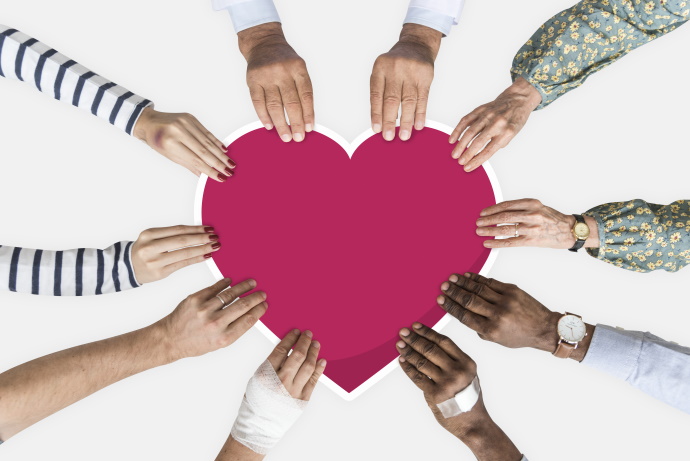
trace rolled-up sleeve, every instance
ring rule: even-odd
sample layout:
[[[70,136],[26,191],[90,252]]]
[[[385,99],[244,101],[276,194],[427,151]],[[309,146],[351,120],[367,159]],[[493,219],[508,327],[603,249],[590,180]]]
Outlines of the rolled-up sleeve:
[[[630,331],[603,325],[596,325],[590,346],[582,363],[590,367],[600,370],[626,382],[653,397],[685,412],[690,414],[690,349],[662,339],[648,332]]]
[[[238,33],[246,29],[259,25],[271,22],[281,22],[276,8],[272,0],[213,0],[213,6],[215,10],[228,10],[232,20],[235,31]]]
[[[404,23],[412,23],[421,25],[435,29],[445,35],[449,34],[453,25],[457,25],[464,5],[464,0],[411,0],[408,9]]]

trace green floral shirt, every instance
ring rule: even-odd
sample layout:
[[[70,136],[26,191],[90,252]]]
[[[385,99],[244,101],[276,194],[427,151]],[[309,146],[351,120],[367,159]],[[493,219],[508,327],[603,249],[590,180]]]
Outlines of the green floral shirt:
[[[612,63],[638,47],[672,31],[690,19],[690,0],[583,0],[571,8],[561,12],[542,25],[515,56],[511,70],[513,80],[523,77],[541,93],[542,101],[537,110],[545,107],[569,91],[582,85],[589,76]]]
[[[590,255],[619,267],[638,272],[647,272],[659,269],[675,272],[690,264],[690,200],[679,200],[669,205],[651,204],[639,199],[626,202],[619,202],[600,205],[584,213],[596,219],[601,247],[586,249]]]

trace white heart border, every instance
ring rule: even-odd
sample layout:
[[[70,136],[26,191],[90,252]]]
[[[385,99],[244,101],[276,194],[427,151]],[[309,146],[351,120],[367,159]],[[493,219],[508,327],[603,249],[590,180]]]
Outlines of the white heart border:
[[[396,367],[397,357],[350,393],[347,392],[324,374],[319,381],[346,401],[351,401],[361,395],[388,374]],[[350,143],[332,130],[317,124],[314,131],[324,134],[339,144],[348,154],[351,159],[355,150],[365,141],[375,134],[372,129],[367,130]],[[194,208],[194,219],[196,225],[202,225],[201,214],[204,188],[208,177],[202,174],[197,185]],[[228,146],[245,134],[264,127],[260,121],[256,121],[238,129],[224,139],[224,144]],[[497,178],[490,164],[486,161],[483,165],[493,189],[496,203],[503,201],[500,186]],[[492,249],[480,272],[481,275],[487,275],[497,256],[498,250]],[[275,345],[281,340],[260,321],[255,326]],[[433,121],[427,121],[426,126],[440,131],[450,135],[452,129],[446,125]],[[219,280],[224,277],[214,262],[212,257],[206,261],[209,268],[214,276]],[[446,314],[432,327],[436,330],[442,329],[449,321],[451,316]]]

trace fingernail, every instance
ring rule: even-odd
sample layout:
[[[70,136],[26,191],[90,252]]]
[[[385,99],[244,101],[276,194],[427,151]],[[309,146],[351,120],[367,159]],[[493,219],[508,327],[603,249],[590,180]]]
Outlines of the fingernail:
[[[313,129],[312,124],[307,124],[305,125],[305,129],[307,132],[311,132]]]
[[[251,279],[249,280],[248,281],[249,285],[253,288],[254,286],[255,288],[257,284],[255,280]]]
[[[215,235],[210,235],[209,237],[210,241],[217,241],[219,240],[219,236],[214,234]]]
[[[464,170],[467,172],[469,172],[473,170],[473,168],[468,165],[465,165]]]
[[[458,275],[452,274],[449,278],[450,281],[454,283],[455,283],[459,280],[457,276]]]
[[[222,182],[223,182],[227,181],[228,177],[222,174],[220,172],[217,176],[219,181]]]
[[[220,248],[221,246],[220,242],[217,242],[215,243],[210,247],[215,250]]]
[[[401,130],[399,134],[401,140],[405,141],[409,139],[410,137],[410,132],[407,130]]]
[[[471,273],[467,272],[463,275],[468,278],[471,276]]]
[[[454,159],[458,159],[460,155],[458,153],[454,152],[452,154],[452,158]]]
[[[300,142],[304,139],[304,135],[301,133],[295,133],[293,137],[296,142]]]
[[[374,132],[375,133],[380,133],[382,128],[380,124],[376,123],[377,124],[373,124],[372,129]]]
[[[442,291],[447,291],[450,286],[451,285],[447,282],[443,282],[441,286]]]
[[[384,135],[383,136],[386,141],[390,141],[394,139],[394,131],[388,130],[384,133]]]
[[[319,363],[320,366],[325,368],[327,364],[327,363],[326,359],[320,359],[318,363]]]
[[[215,232],[213,227],[207,226],[208,227],[204,227],[204,231],[207,233],[213,233]]]
[[[306,330],[304,334],[308,337],[310,338],[313,337],[313,333],[309,330]]]
[[[417,322],[416,322],[412,325],[414,329],[420,329],[422,326],[422,324]]]
[[[320,347],[320,343],[318,341],[314,341],[313,340],[312,345],[315,349],[319,349]]]
[[[273,125],[271,124],[266,124],[264,125],[267,130],[271,130],[273,127]]]
[[[207,259],[212,257],[212,255],[213,254],[209,253],[204,255],[204,259]]]
[[[302,332],[298,329],[295,329],[291,332],[294,334],[299,334]]]
[[[226,174],[230,177],[232,177],[234,173],[232,169],[226,167],[224,171],[225,171]]]
[[[443,305],[444,303],[444,298],[443,296],[439,296],[438,298],[437,296],[437,302],[439,305]]]
[[[400,333],[401,335],[406,337],[407,336],[410,334],[410,330],[406,328],[404,328],[400,330]]]
[[[415,123],[415,129],[417,130],[421,130],[423,129],[425,125],[424,122],[419,122]]]
[[[401,349],[405,347],[406,345],[406,343],[402,341],[398,341],[396,344],[397,347]]]
[[[402,363],[404,363],[406,361],[404,357],[400,356],[402,357],[399,357],[399,361]]]
[[[291,135],[287,134],[285,134],[281,136],[281,138],[284,142],[288,142],[291,141],[292,138]]]
[[[231,168],[235,168],[237,165],[232,159],[228,158],[227,161],[230,167]]]

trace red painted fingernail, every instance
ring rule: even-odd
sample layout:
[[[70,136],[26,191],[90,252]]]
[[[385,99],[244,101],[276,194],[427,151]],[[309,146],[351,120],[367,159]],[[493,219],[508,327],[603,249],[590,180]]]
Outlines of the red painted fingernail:
[[[231,168],[235,168],[237,165],[233,160],[228,158],[228,164],[229,164]]]
[[[232,177],[234,173],[231,169],[226,167],[225,170],[225,174],[226,172],[229,177]]]
[[[212,255],[213,254],[209,253],[204,255],[204,259],[208,259],[212,257]]]
[[[204,227],[204,231],[207,233],[214,233],[214,228],[209,226],[208,227]]]
[[[225,182],[228,178],[228,177],[220,173],[217,176],[218,180],[222,182]]]
[[[216,242],[218,243],[215,243],[210,247],[215,250],[220,248],[221,246],[220,242]]]
[[[210,235],[209,238],[211,241],[217,241],[219,240],[219,236],[214,234],[215,235]]]

